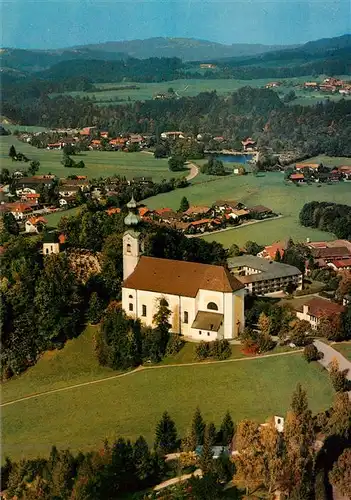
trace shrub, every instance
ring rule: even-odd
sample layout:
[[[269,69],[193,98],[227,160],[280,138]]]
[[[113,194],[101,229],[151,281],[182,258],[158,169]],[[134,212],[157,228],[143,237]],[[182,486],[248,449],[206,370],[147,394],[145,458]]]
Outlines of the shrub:
[[[258,347],[258,351],[261,352],[266,352],[274,348],[275,347],[275,343],[272,339],[272,338],[269,334],[265,334],[261,333],[257,335],[257,340],[256,340]]]
[[[323,357],[324,356],[322,352],[318,351],[318,350],[314,344],[310,344],[306,346],[305,346],[303,354],[307,362],[309,363],[313,361],[317,361]]]
[[[227,359],[231,356],[231,347],[228,340],[226,339],[222,339],[220,340],[216,340],[210,343],[210,356],[218,360],[222,360]]]
[[[244,354],[253,355],[257,354],[259,350],[258,344],[253,340],[251,339],[247,339],[243,341],[243,347],[242,352],[243,350]]]
[[[183,347],[185,342],[184,341],[179,334],[174,333],[170,333],[169,335],[169,339],[167,345],[166,351],[166,355],[174,355],[178,353],[182,348]]]
[[[196,358],[199,360],[207,359],[210,355],[210,347],[209,343],[205,342],[206,341],[201,341],[198,345],[197,343],[195,350]]]

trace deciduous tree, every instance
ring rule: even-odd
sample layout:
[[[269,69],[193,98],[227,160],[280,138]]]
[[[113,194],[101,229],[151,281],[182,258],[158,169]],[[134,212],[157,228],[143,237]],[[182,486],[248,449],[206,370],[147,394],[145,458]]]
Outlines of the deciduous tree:
[[[332,470],[329,474],[329,478],[332,485],[335,486],[340,493],[345,496],[351,498],[351,448],[349,448],[344,450],[335,464]]]

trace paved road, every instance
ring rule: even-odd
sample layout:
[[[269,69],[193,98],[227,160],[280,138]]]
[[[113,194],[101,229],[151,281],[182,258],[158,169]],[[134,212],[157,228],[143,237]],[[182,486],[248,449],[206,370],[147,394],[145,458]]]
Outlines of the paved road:
[[[201,367],[210,364],[217,364],[252,361],[265,358],[283,356],[295,354],[297,352],[302,352],[302,349],[287,352],[268,354],[243,358],[229,359],[221,361],[212,361],[194,362],[179,364],[175,364],[151,366],[140,366],[133,370],[120,374],[95,380],[72,385],[56,389],[54,389],[38,393],[32,394],[10,401],[1,404],[0,407],[8,406],[28,400],[45,396],[51,394],[100,383],[105,382],[135,374],[138,372],[156,369],[160,369],[179,368],[187,366],[194,366]]]
[[[314,340],[314,344],[319,351],[323,352],[324,356],[319,362],[327,369],[330,362],[335,359],[338,361],[340,370],[349,370],[347,377],[351,381],[351,362],[346,359],[342,354],[335,350],[332,346],[328,345],[323,342],[319,340]]]
[[[339,362],[339,370],[348,370],[347,379],[351,381],[351,362],[345,358],[342,354],[335,350],[332,346],[328,345],[323,342],[319,340],[314,340],[314,344],[319,351],[323,352],[324,356],[319,362],[322,366],[324,366],[327,370],[329,363],[335,359]],[[351,401],[351,391],[349,391],[349,397]]]

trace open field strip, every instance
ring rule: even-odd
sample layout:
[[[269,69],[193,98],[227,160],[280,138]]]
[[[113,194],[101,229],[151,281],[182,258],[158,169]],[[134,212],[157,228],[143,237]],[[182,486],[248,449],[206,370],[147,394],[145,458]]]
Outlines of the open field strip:
[[[227,247],[234,243],[242,245],[248,240],[253,240],[263,244],[268,244],[291,236],[294,240],[304,241],[308,236],[312,240],[330,240],[334,238],[333,234],[318,230],[301,226],[298,221],[299,212],[305,203],[312,201],[326,201],[349,204],[350,202],[351,184],[346,182],[329,185],[320,185],[316,184],[296,186],[290,183],[285,182],[283,173],[275,172],[257,175],[236,176],[232,175],[218,178],[199,174],[189,187],[166,194],[161,194],[146,200],[146,204],[153,209],[164,207],[178,209],[183,196],[187,197],[191,205],[204,205],[211,206],[216,200],[223,199],[241,201],[249,206],[264,205],[270,208],[275,212],[284,215],[280,220],[267,220],[265,224],[259,224],[242,227],[216,234],[212,233],[203,237],[209,241],[215,240]],[[344,163],[347,159],[338,159]]]
[[[139,153],[110,152],[100,151],[89,151],[83,152],[74,157],[76,161],[83,160],[86,166],[84,169],[66,168],[61,164],[63,153],[59,150],[38,149],[26,143],[21,142],[14,136],[0,136],[0,160],[2,168],[8,168],[11,172],[20,169],[26,169],[29,165],[23,162],[14,162],[8,157],[9,148],[13,144],[17,150],[26,155],[32,160],[40,160],[40,168],[38,174],[52,173],[60,177],[65,177],[69,175],[85,175],[89,178],[107,177],[115,174],[127,177],[129,179],[138,176],[151,176],[155,182],[174,177],[181,177],[187,174],[187,171],[179,172],[171,172],[168,167],[168,159],[156,159],[151,155]]]
[[[219,424],[226,409],[231,412],[235,421],[245,418],[253,418],[262,422],[271,415],[284,415],[289,406],[292,392],[299,381],[307,390],[312,411],[317,412],[327,408],[331,404],[333,393],[327,374],[317,365],[307,365],[299,352],[295,354],[255,358],[242,362],[198,363],[194,365],[179,365],[170,367],[141,369],[128,376],[116,376],[102,383],[84,384],[70,390],[65,390],[2,407],[3,435],[3,454],[18,458],[22,456],[32,457],[47,454],[54,443],[59,447],[70,447],[72,451],[95,449],[101,446],[105,438],[114,439],[118,434],[134,440],[141,434],[152,444],[155,425],[164,410],[168,410],[176,422],[180,434],[185,435],[194,409],[199,405],[205,418]]]
[[[327,373],[316,364],[306,364],[299,351],[280,352],[279,347],[271,355],[247,357],[241,352],[241,346],[232,344],[232,359],[220,362],[194,362],[195,343],[187,343],[177,355],[164,359],[160,365],[142,367],[133,371],[121,373],[99,366],[94,355],[92,339],[96,327],[88,327],[79,337],[67,342],[64,349],[45,353],[36,364],[21,375],[2,384],[3,457],[8,454],[17,459],[23,456],[33,457],[47,454],[52,444],[62,447],[70,447],[73,451],[95,449],[100,447],[105,437],[112,439],[120,434],[135,440],[141,433],[152,443],[154,427],[163,411],[167,409],[175,419],[179,432],[183,435],[187,430],[194,408],[199,405],[206,419],[213,420],[218,426],[225,411],[229,408],[236,422],[244,417],[263,421],[272,414],[284,415],[289,405],[292,392],[299,381],[307,389],[312,410],[317,412],[330,406],[333,394]]]
[[[170,81],[153,83],[123,82],[99,83],[95,84],[96,89],[88,92],[78,91],[67,92],[66,94],[76,97],[85,97],[94,98],[96,103],[102,105],[116,105],[131,102],[149,100],[159,93],[167,93],[169,87],[173,89],[179,97],[195,96],[201,92],[208,92],[215,91],[220,95],[227,95],[243,87],[248,86],[256,88],[262,88],[269,82],[276,80],[276,78],[271,78],[244,80],[233,79],[182,79]],[[298,86],[306,81],[317,80],[312,76],[302,76],[304,77],[284,78],[278,80],[284,84],[274,90],[282,96],[294,89],[297,98],[290,104],[312,105],[327,99],[335,100],[339,100],[345,97],[339,94],[333,95],[327,95],[320,91],[309,92],[302,89]],[[321,74],[318,80],[322,81],[325,76]],[[129,86],[134,86],[137,88],[125,88]],[[346,96],[346,100],[351,97]]]

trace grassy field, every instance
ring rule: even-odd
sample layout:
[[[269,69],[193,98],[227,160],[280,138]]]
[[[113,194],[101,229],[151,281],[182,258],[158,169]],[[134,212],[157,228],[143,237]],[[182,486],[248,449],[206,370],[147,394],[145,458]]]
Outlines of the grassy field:
[[[235,422],[245,417],[263,421],[271,415],[284,415],[289,406],[291,395],[298,381],[307,389],[312,412],[322,411],[331,404],[333,393],[327,374],[316,364],[307,365],[300,353],[280,357],[247,359],[242,361],[214,364],[198,364],[194,366],[168,366],[143,370],[126,376],[60,392],[2,407],[3,456],[9,455],[14,458],[29,457],[47,454],[52,444],[62,447],[69,447],[73,451],[95,449],[101,445],[105,437],[113,440],[118,434],[135,440],[141,433],[152,443],[155,425],[163,411],[167,409],[175,420],[180,434],[184,435],[188,428],[193,412],[198,405],[207,420],[214,421],[218,426],[227,408],[231,412]],[[78,339],[68,346],[72,351],[67,363],[64,353],[55,353],[48,359],[44,359],[46,368],[40,363],[19,379],[4,384],[3,397],[7,401],[11,393],[17,397],[29,392],[36,392],[46,384],[48,388],[60,387],[65,384],[102,377],[108,377],[112,372],[100,368],[92,358],[89,342],[72,348]],[[83,356],[85,369],[84,374],[79,372]],[[60,370],[60,379],[56,380],[53,373]],[[11,386],[17,386],[15,394]]]
[[[117,174],[132,178],[136,176],[151,176],[155,182],[174,177],[180,177],[184,175],[184,172],[171,172],[168,167],[167,159],[156,159],[151,155],[144,153],[134,153],[114,152],[92,151],[83,152],[75,157],[76,161],[83,160],[87,168],[81,169],[67,169],[61,164],[62,156],[62,152],[58,150],[37,149],[30,145],[19,141],[15,136],[0,136],[0,160],[2,168],[7,168],[11,171],[23,168],[26,168],[26,164],[21,162],[13,162],[8,155],[9,149],[12,143],[17,150],[28,156],[32,160],[40,160],[40,165],[39,174],[50,173],[57,175],[59,177],[64,177],[68,175],[86,175],[90,178],[113,176],[113,174]]]
[[[94,98],[98,104],[107,105],[112,103],[117,104],[121,103],[147,100],[151,99],[158,93],[166,93],[170,87],[180,96],[194,96],[201,92],[211,91],[216,90],[219,95],[227,95],[244,86],[249,86],[257,88],[262,87],[275,78],[268,78],[264,79],[243,80],[231,79],[215,79],[211,80],[197,79],[181,79],[167,82],[147,83],[139,83],[131,82],[115,83],[95,84],[97,91],[85,92],[78,91],[67,93],[73,96],[82,96]],[[307,92],[299,88],[299,85],[307,81],[314,80],[322,81],[325,75],[322,75],[318,78],[308,76],[284,79],[278,79],[284,84],[276,89],[282,96],[292,90],[296,91],[297,99],[291,103],[294,104],[311,105],[326,99],[327,97],[333,100],[339,100],[343,97],[339,94],[328,96],[322,92]],[[138,87],[134,89],[130,88],[124,88],[129,85]]]
[[[338,351],[350,361],[351,361],[351,342],[341,342],[343,343],[333,344],[333,348],[334,348]]]
[[[259,204],[265,205],[282,214],[283,218],[234,229],[216,234],[208,235],[203,238],[209,241],[215,240],[227,247],[234,243],[241,245],[250,239],[265,244],[291,236],[293,239],[302,241],[309,237],[314,240],[334,239],[332,234],[310,228],[300,226],[298,222],[298,214],[305,203],[314,200],[344,203],[350,203],[350,183],[340,183],[332,185],[301,185],[297,187],[289,183],[284,182],[283,173],[265,173],[256,177],[251,175],[243,176],[231,176],[219,178],[210,178],[205,182],[206,176],[201,175],[194,179],[194,184],[182,190],[156,196],[147,200],[147,205],[151,208],[169,207],[178,209],[182,196],[186,196],[192,205],[210,205],[216,200],[220,199],[237,200],[251,206]],[[343,163],[347,163],[347,159],[343,159]]]
[[[58,226],[58,224],[62,217],[67,217],[78,214],[81,209],[82,208],[78,206],[67,210],[55,212],[47,215],[45,213],[45,218],[48,222],[48,226],[54,228]]]

